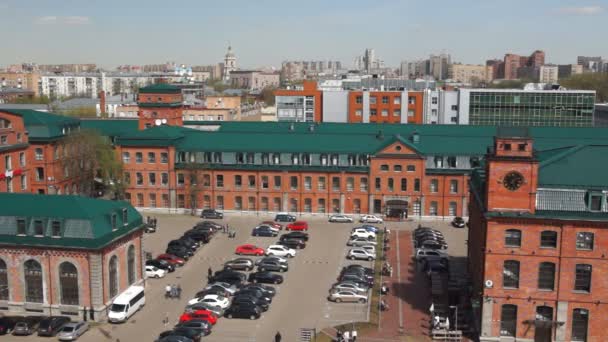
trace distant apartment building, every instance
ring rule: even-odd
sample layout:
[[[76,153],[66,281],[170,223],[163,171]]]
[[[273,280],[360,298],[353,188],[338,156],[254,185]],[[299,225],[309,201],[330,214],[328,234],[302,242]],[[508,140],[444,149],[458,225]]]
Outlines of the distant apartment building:
[[[608,127],[608,103],[604,103],[600,104],[596,104],[595,106],[594,115],[594,126],[599,127]]]
[[[283,80],[289,82],[303,79],[307,77],[314,77],[319,75],[328,74],[332,75],[344,72],[342,68],[342,63],[339,61],[333,61],[283,61],[281,69],[281,75]]]
[[[291,89],[280,89],[275,91],[275,102],[277,110],[277,121],[306,122],[322,122],[322,102],[323,92],[317,89],[317,83],[313,81],[304,81],[302,86]]]
[[[451,55],[443,53],[439,55],[431,55],[429,59],[429,73],[437,80],[444,80],[448,78],[448,67],[451,63]]]
[[[569,64],[565,65],[558,65],[558,79],[561,79],[570,77],[577,74],[582,74],[584,69],[582,65],[574,64]]]
[[[49,65],[38,65],[37,67],[40,72],[45,72],[66,73],[76,73],[97,72],[98,68],[96,64],[53,64]]]
[[[13,88],[27,90],[34,92],[34,96],[39,96],[40,94],[38,86],[40,74],[36,72],[0,72],[0,89],[5,88]]]
[[[504,61],[499,59],[496,59],[492,60],[487,60],[486,62],[486,66],[491,68],[492,70],[493,79],[504,79]]]
[[[268,87],[278,87],[280,83],[280,75],[276,73],[263,72],[254,70],[236,70],[230,72],[229,81],[232,87],[246,89],[250,91],[258,91]]]
[[[400,75],[409,79],[414,79],[418,78],[423,77],[429,74],[429,60],[416,60],[412,61],[402,61],[400,67]]]
[[[591,72],[601,72],[605,71],[603,67],[604,64],[608,64],[599,56],[595,57],[583,56],[578,56],[577,59],[577,64],[583,66],[584,70],[584,71]]]
[[[440,89],[424,89],[423,106],[423,118],[422,123],[427,124],[459,124],[458,117],[459,112],[458,101],[458,91],[448,91]]]
[[[508,126],[546,126],[569,127],[588,127],[593,126],[593,115],[596,91],[570,90],[525,90],[503,89],[460,89],[458,102],[459,114],[458,124]]]
[[[368,73],[372,73],[380,69],[384,68],[384,61],[377,57],[373,48],[366,48],[362,56],[357,56],[354,61],[353,66],[355,70],[364,71]]]
[[[539,82],[542,83],[557,83],[559,78],[559,69],[557,65],[544,65],[539,68]]]
[[[461,64],[458,63],[454,64],[450,64],[448,67],[448,79],[461,83],[467,84],[471,84],[483,82],[491,82],[493,79],[493,68],[490,66],[479,65]]]
[[[200,66],[192,66],[193,76],[198,73],[202,75],[208,73],[209,77],[207,78],[212,79],[221,79],[222,75],[222,63],[217,63],[219,64]]]
[[[537,73],[540,67],[545,64],[545,52],[538,50],[533,52],[530,56],[522,56],[510,53],[505,55],[502,63],[495,61],[488,61],[485,65],[490,65],[496,69],[497,74],[507,80],[512,80],[524,77],[528,77]],[[504,70],[504,73],[501,71]]]

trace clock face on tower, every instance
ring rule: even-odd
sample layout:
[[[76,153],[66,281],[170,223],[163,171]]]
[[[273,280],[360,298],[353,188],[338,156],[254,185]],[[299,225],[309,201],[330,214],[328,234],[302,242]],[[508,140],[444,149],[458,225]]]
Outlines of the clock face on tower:
[[[507,189],[511,191],[514,191],[518,189],[522,186],[524,182],[524,178],[523,175],[518,172],[514,171],[511,171],[504,176],[503,181],[503,186]]]

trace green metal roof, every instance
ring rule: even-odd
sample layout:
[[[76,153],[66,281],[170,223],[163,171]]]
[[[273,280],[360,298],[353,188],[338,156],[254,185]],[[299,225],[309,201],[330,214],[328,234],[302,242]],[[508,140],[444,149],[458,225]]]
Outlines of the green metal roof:
[[[126,146],[172,146],[177,144],[177,140],[185,137],[185,131],[192,131],[187,128],[175,126],[161,125],[163,126],[155,126],[147,129],[135,131],[117,138],[116,143],[117,145]],[[200,133],[197,130],[196,133]]]
[[[233,164],[229,165],[217,164],[192,164],[176,163],[176,169],[184,169],[192,167],[208,170],[235,170],[258,171],[285,171],[292,172],[296,171],[305,172],[356,172],[365,173],[369,172],[369,168],[366,166],[338,166],[300,165],[269,165],[247,164]]]
[[[120,237],[142,228],[143,221],[141,216],[129,203],[122,201],[113,201],[66,195],[49,195],[1,193],[0,200],[3,204],[0,208],[0,245],[21,245],[78,248],[100,248]],[[30,227],[27,236],[17,235],[16,226],[16,219],[25,219],[28,228],[34,220],[42,220],[45,227],[45,235],[40,237],[32,235]],[[52,237],[49,229],[51,221],[58,221],[62,222],[61,237]],[[112,214],[116,215],[117,229],[113,231],[111,223]],[[122,222],[122,209],[127,209],[127,222]]]
[[[561,153],[550,155],[539,155],[547,159],[540,159],[539,170],[539,187],[560,187],[583,188],[608,188],[608,178],[606,177],[608,166],[608,144],[606,145],[583,145],[574,146],[560,150]]]
[[[46,112],[24,109],[2,109],[0,111],[9,113],[20,116],[22,117],[26,128],[29,133],[28,138],[31,142],[54,140],[65,136],[64,129],[77,129],[80,123],[79,119]]]
[[[137,119],[81,119],[81,127],[84,129],[96,130],[99,134],[111,137],[123,136],[124,135],[134,134],[139,131],[138,126],[139,124]]]
[[[181,93],[181,91],[179,87],[172,85],[164,83],[157,83],[159,84],[155,84],[140,88],[138,93],[151,93],[156,94],[177,93]]]

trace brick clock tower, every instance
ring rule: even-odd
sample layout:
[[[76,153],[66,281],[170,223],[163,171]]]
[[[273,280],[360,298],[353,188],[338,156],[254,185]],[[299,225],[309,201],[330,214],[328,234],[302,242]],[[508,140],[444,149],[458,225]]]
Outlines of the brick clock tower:
[[[487,156],[486,174],[487,178],[486,208],[488,212],[506,212],[513,211],[518,212],[535,213],[535,207],[538,170],[538,162],[534,159],[532,140],[523,129],[516,132],[499,132],[494,141],[494,151]]]
[[[172,85],[162,83],[151,85],[146,87],[140,88],[138,98],[139,114],[139,129],[143,129],[162,125],[183,126],[183,97],[180,88]]]

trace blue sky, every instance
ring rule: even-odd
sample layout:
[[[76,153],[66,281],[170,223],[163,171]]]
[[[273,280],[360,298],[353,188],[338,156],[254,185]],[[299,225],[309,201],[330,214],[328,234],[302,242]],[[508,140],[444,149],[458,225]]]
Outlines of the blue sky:
[[[0,65],[29,61],[40,63],[96,63],[109,68],[120,64],[145,64],[169,61],[197,65],[221,62],[228,42],[232,44],[241,67],[278,66],[284,59],[335,59],[351,67],[354,57],[361,54],[366,47],[373,47],[387,65],[396,66],[401,60],[419,58],[444,51],[452,54],[453,60],[468,63],[483,63],[486,59],[503,56],[507,52],[530,54],[535,48],[546,51],[548,63],[576,63],[576,55],[608,56],[606,37],[608,30],[608,0],[434,0],[310,0],[306,1],[250,0],[215,1],[201,0],[165,1],[115,0],[0,0]]]

